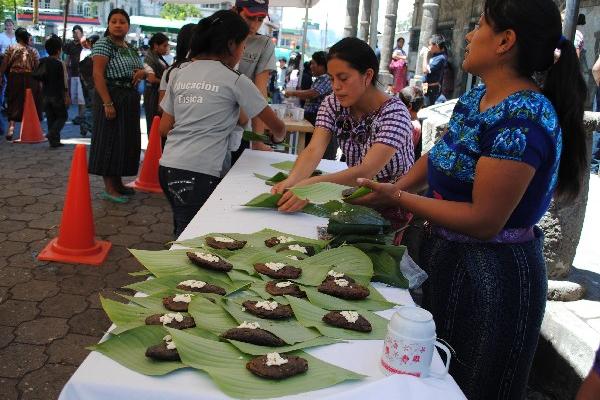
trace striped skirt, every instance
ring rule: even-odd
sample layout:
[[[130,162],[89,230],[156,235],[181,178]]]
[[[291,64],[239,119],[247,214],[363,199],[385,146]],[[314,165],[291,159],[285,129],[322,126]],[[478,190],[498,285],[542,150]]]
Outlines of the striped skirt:
[[[433,234],[422,243],[420,265],[430,276],[423,286],[423,307],[432,312],[436,325],[438,338],[447,342],[455,350],[450,365],[450,372],[469,400],[524,399],[528,377],[538,340],[546,302],[547,282],[545,263],[542,251],[543,245],[543,233],[536,226],[534,239],[522,243],[502,244],[478,243],[462,243],[445,239]]]
[[[115,87],[109,87],[109,92],[116,111],[116,118],[112,120],[106,119],[102,100],[96,92],[95,96],[93,110],[94,119],[89,162],[89,173],[104,176],[137,176],[140,158],[141,138],[139,118],[140,114],[140,96],[135,88]]]

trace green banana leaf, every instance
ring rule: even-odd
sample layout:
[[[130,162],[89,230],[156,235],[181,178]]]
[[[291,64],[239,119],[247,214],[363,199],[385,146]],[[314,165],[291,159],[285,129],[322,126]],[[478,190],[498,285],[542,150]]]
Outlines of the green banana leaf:
[[[302,210],[302,212],[319,217],[326,218],[330,218],[331,214],[343,208],[345,204],[337,200],[333,200],[322,204],[314,204],[310,203],[305,206]]]
[[[264,355],[272,352],[285,353],[298,350],[325,345],[332,344],[339,342],[337,339],[329,338],[321,335],[320,337],[293,345],[277,347],[273,347],[261,346],[233,340],[226,340],[243,353],[253,355]]]
[[[102,307],[110,319],[117,326],[110,332],[116,335],[139,326],[145,325],[145,320],[148,316],[159,313],[163,313],[164,308],[148,308],[133,304],[126,304],[105,298],[100,295],[100,299]]]
[[[200,280],[224,288],[229,295],[243,287],[243,283],[236,282],[232,283],[226,275],[221,275],[219,279],[216,279],[212,276],[201,271],[198,271],[193,274],[187,275],[164,276],[161,278],[148,279],[143,281],[124,286],[124,288],[130,289],[150,295],[170,289],[174,292],[181,293],[185,293],[185,290],[177,289],[176,287],[181,281],[188,280]]]
[[[214,303],[203,297],[195,297],[190,303],[188,309],[190,315],[194,318],[197,327],[208,331],[216,335],[219,335],[229,329],[239,325],[236,320],[232,317],[218,304]]]
[[[345,273],[363,284],[368,284],[373,274],[373,265],[370,259],[364,252],[357,248],[352,246],[344,246],[327,250],[313,256],[302,261],[317,265],[327,265],[336,271]]]
[[[329,182],[319,182],[317,183],[305,186],[291,188],[290,191],[295,194],[298,198],[309,201],[310,203],[317,204],[324,204],[330,201],[339,200],[343,198],[342,192],[352,187]]]
[[[277,172],[276,174],[270,177],[256,173],[253,175],[260,179],[264,180],[267,185],[272,186],[279,182],[283,181],[283,180],[287,179],[288,175],[282,172]]]
[[[291,171],[295,163],[295,161],[284,161],[280,162],[271,164],[271,167],[275,167],[274,168],[286,171]]]
[[[376,297],[374,293],[379,293],[372,287],[370,287],[371,295],[363,300],[348,300],[342,299],[319,292],[314,288],[307,287],[303,289],[307,294],[308,299],[310,303],[318,307],[328,310],[336,310],[340,311],[349,310],[358,310],[381,311],[389,309],[395,306],[396,304],[383,300],[371,298],[372,297]]]
[[[144,270],[140,270],[142,271],[139,271],[128,273],[128,275],[133,276],[146,276],[151,275],[150,271]]]
[[[349,234],[339,234],[334,237],[330,242],[330,246],[335,248],[346,244],[351,245],[355,243],[368,243],[384,245],[392,245],[394,236],[393,234],[387,234],[365,235],[351,233]]]
[[[268,144],[274,144],[269,136],[264,134],[260,134],[252,131],[245,130],[243,133],[243,137],[242,138],[247,141],[256,141]],[[286,148],[289,148],[290,146],[288,142],[284,142],[280,143],[277,143],[277,145],[280,145]]]
[[[317,331],[305,327],[293,318],[286,320],[274,320],[262,319],[242,310],[242,308],[239,304],[223,299],[220,304],[227,313],[228,313],[240,324],[245,321],[250,322],[258,322],[261,328],[274,334],[290,345],[292,345],[314,339],[321,336]]]
[[[157,326],[141,326],[117,335],[110,335],[107,340],[98,344],[88,347],[88,350],[97,351],[112,359],[125,367],[142,374],[154,376],[164,375],[176,370],[188,367],[179,361],[157,361],[145,356],[145,352],[147,348],[153,345],[159,344],[168,333],[163,327]]]
[[[356,310],[372,324],[372,331],[368,333],[334,327],[323,322],[322,318],[328,311],[312,304],[308,301],[289,296],[286,296],[293,310],[296,317],[302,325],[316,328],[320,332],[325,336],[333,338],[351,340],[351,339],[370,340],[383,340],[387,333],[387,320],[373,313],[363,310]]]
[[[220,389],[230,397],[245,399],[269,398],[290,395],[328,387],[347,380],[356,380],[364,378],[363,376],[324,362],[301,351],[297,351],[289,354],[300,356],[308,361],[309,367],[308,372],[280,381],[267,380],[257,377],[246,369],[246,364],[252,357],[241,352],[229,343],[214,342],[182,331],[169,330],[181,356],[183,363],[208,373]]]
[[[281,198],[283,194],[262,193],[264,194],[259,195],[243,205],[248,207],[267,208],[277,208],[277,203]]]
[[[351,200],[359,198],[364,196],[372,192],[372,189],[365,187],[359,187],[355,189],[349,196],[345,196],[343,200]]]
[[[404,246],[384,246],[367,243],[358,243],[353,245],[353,246],[362,248],[372,261],[374,269],[374,274],[372,279],[375,281],[382,282],[395,287],[407,289],[409,287],[409,283],[402,273],[399,266],[402,256],[399,256],[399,251],[403,252]]]

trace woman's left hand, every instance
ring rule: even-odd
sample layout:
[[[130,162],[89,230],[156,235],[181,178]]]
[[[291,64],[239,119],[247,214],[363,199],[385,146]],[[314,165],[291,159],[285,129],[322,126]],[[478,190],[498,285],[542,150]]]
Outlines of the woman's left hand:
[[[138,84],[141,80],[145,79],[146,75],[146,73],[144,69],[137,69],[139,70],[134,70],[134,74],[133,76],[132,83],[134,86]]]
[[[398,202],[403,192],[397,188],[394,184],[386,183],[378,183],[368,179],[361,178],[357,179],[357,186],[367,187],[373,190],[372,192],[364,196],[348,201],[348,202],[352,204],[368,206],[374,208],[382,208],[399,207]]]

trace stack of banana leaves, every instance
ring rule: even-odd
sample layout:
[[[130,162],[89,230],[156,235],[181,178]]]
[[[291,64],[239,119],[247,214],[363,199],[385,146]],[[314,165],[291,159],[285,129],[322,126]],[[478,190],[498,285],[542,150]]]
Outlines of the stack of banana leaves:
[[[374,275],[372,258],[357,246],[343,244],[331,249],[331,241],[312,239],[274,230],[266,229],[252,234],[228,233],[214,233],[175,243],[186,248],[161,251],[129,250],[144,268],[135,275],[151,278],[123,287],[144,296],[123,296],[125,303],[101,297],[103,308],[115,326],[107,339],[90,348],[109,357],[126,367],[142,374],[157,376],[187,367],[212,379],[219,389],[233,398],[268,398],[307,392],[366,377],[316,358],[305,352],[308,348],[339,343],[346,340],[383,340],[387,331],[387,320],[376,313],[394,307],[371,285]],[[367,246],[379,244],[364,242]]]
[[[370,189],[362,187],[357,188],[331,183],[322,182],[315,184],[289,189],[297,196],[310,202],[302,211],[306,213],[328,219],[327,232],[332,239],[329,244],[331,248],[346,245],[351,245],[365,252],[372,260],[374,267],[374,280],[403,288],[408,288],[408,282],[401,272],[399,265],[406,249],[404,246],[395,246],[393,242],[395,234],[389,221],[384,218],[380,213],[368,207],[348,204],[346,200],[355,199],[370,193]],[[275,208],[282,194],[263,193],[244,205],[250,207]]]

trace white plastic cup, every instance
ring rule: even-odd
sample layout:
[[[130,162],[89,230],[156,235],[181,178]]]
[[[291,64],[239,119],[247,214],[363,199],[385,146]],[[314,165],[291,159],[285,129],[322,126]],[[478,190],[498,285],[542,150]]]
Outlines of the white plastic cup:
[[[291,116],[293,120],[298,121],[302,121],[304,118],[304,109],[302,108],[294,108],[292,109],[291,110]]]
[[[385,375],[400,374],[405,374],[424,378],[430,376],[442,379],[448,372],[451,356],[448,348],[436,340],[435,325],[432,314],[426,310],[415,306],[405,306],[400,308],[393,315],[388,325],[388,333],[385,339],[383,353],[381,359],[381,366]],[[435,346],[441,348],[446,354],[445,370],[441,373],[435,373],[430,370]]]

